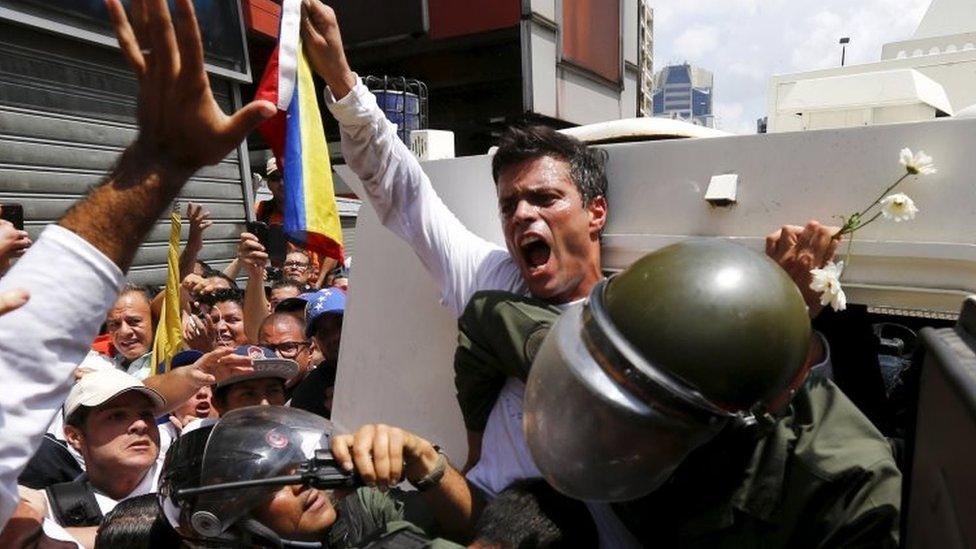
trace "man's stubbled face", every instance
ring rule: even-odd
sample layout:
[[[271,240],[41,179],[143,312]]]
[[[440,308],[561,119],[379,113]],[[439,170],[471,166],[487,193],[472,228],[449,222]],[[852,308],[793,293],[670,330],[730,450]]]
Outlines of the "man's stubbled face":
[[[602,278],[599,262],[599,235],[606,221],[606,202],[604,197],[596,197],[584,206],[579,192],[571,177],[568,162],[547,156],[543,156],[510,166],[499,174],[497,187],[499,208],[507,247],[515,260],[532,295],[556,304],[569,302],[586,297],[593,285]]]

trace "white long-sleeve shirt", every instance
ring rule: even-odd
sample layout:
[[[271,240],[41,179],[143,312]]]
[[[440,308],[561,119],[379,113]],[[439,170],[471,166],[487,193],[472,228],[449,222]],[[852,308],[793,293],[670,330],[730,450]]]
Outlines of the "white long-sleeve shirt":
[[[124,282],[124,275],[118,267],[89,243],[74,233],[56,224],[46,228],[38,240],[0,282],[0,292],[20,287],[30,291],[30,301],[20,308],[0,317],[0,378],[4,386],[0,393],[0,528],[10,518],[18,502],[17,478],[39,446],[42,438],[69,392],[75,367],[86,357],[91,343]]]
[[[471,296],[478,290],[503,290],[526,295],[527,287],[515,262],[507,250],[478,236],[467,229],[447,207],[436,193],[418,161],[396,134],[396,126],[385,118],[374,97],[358,78],[357,85],[338,102],[327,88],[325,94],[327,106],[340,124],[342,153],[347,163],[362,181],[368,199],[383,225],[408,243],[437,284],[441,292],[441,302],[459,318]]]

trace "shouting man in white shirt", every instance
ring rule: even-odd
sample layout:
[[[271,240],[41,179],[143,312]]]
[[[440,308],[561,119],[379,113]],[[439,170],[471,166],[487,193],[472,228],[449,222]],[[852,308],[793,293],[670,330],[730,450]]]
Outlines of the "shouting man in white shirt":
[[[531,295],[557,307],[585,298],[602,277],[599,236],[607,220],[606,182],[601,156],[576,140],[544,128],[510,131],[492,163],[507,248],[502,248],[472,233],[459,221],[438,196],[416,158],[396,135],[396,126],[388,121],[370,92],[347,63],[335,13],[319,0],[303,1],[303,44],[313,68],[327,82],[326,104],[339,123],[344,159],[362,181],[367,196],[383,225],[409,244],[440,288],[442,303],[460,317],[474,292],[493,289]],[[821,266],[832,257],[838,241],[830,239],[837,229],[812,222],[805,227],[788,226],[770,236],[767,251],[792,275],[807,299],[812,315],[820,309],[819,302],[808,289],[810,268]],[[521,410],[521,382],[515,380],[503,388],[499,402],[514,402],[514,418]],[[469,432],[469,467],[480,458],[482,432]],[[818,336],[813,342],[815,355],[824,356]],[[499,468],[509,467],[511,460],[501,460]],[[522,454],[516,446],[510,453]],[[493,446],[492,452],[506,452]]]

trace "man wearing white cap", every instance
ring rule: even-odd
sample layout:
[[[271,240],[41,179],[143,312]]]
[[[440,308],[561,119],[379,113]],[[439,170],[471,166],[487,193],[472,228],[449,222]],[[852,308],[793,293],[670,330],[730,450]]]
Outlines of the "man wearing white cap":
[[[73,386],[64,404],[65,427],[64,431],[68,444],[84,457],[86,472],[73,482],[53,485],[46,490],[48,502],[48,518],[64,527],[83,544],[94,537],[95,531],[103,516],[114,508],[118,501],[156,491],[159,471],[159,433],[155,419],[166,407],[165,401],[159,393],[147,387],[135,377],[115,369],[108,369],[89,373]]]

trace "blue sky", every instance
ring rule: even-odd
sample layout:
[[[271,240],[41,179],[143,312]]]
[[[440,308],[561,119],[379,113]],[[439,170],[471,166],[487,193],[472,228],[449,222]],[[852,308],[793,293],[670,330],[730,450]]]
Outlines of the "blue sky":
[[[839,66],[841,50],[837,39],[849,35],[852,41],[847,50],[847,64],[879,61],[883,43],[911,38],[931,0],[651,0],[655,13],[655,70],[671,63],[688,62],[713,71],[715,78],[715,107],[718,128],[737,133],[755,133],[755,120],[765,114],[768,83],[772,75]]]

